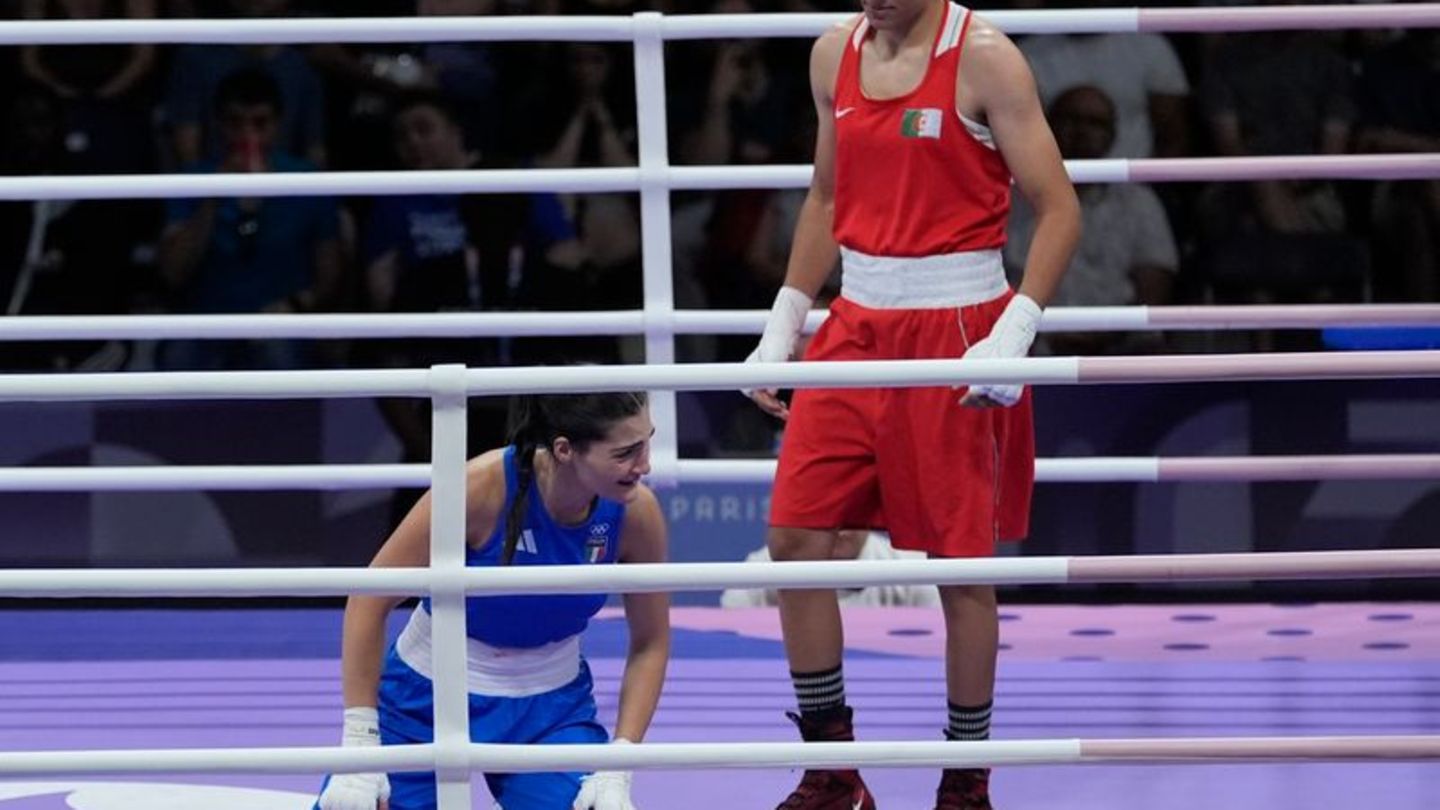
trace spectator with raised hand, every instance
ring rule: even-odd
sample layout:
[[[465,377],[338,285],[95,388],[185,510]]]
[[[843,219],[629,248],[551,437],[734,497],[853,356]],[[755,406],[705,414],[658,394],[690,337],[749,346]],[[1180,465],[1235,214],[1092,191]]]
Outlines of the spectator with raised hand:
[[[640,225],[636,198],[628,194],[562,194],[547,220],[556,245],[573,245],[577,250],[554,253],[549,262],[551,269],[570,275],[566,281],[533,277],[526,279],[519,294],[523,305],[540,309],[632,308],[640,303]],[[526,117],[539,122],[541,150],[533,159],[536,167],[557,169],[587,166],[619,167],[636,165],[633,84],[625,76],[612,47],[591,43],[571,43],[562,50],[564,65],[557,84]],[[607,352],[587,359],[615,359],[613,352]],[[573,233],[574,242],[562,237]]]
[[[250,46],[189,45],[181,47],[174,56],[165,105],[175,163],[182,166],[220,157],[224,143],[221,123],[214,116],[219,85],[230,75],[241,70],[259,70],[269,75],[276,85],[282,105],[275,131],[275,146],[320,167],[326,165],[323,88],[318,74],[312,69],[303,51],[288,45],[270,44]],[[291,11],[291,0],[227,0],[232,15],[245,18],[273,18],[287,16]]]
[[[323,311],[337,304],[343,272],[335,201],[325,197],[278,197],[269,199],[182,199],[169,202],[168,223],[162,236],[159,259],[162,275],[173,291],[180,311],[203,313],[269,312],[274,313]],[[191,170],[201,173],[300,172],[313,170],[313,165],[286,152],[278,142],[283,106],[279,88],[268,74],[257,69],[232,73],[217,87],[216,110],[221,128],[223,158],[198,162]],[[174,342],[164,353],[166,366],[188,368],[297,367],[305,363],[301,344],[287,341],[233,342]]]

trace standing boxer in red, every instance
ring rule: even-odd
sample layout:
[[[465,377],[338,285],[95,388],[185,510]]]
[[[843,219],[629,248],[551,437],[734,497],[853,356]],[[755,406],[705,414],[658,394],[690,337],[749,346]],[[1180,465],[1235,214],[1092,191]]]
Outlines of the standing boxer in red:
[[[1028,354],[1041,315],[1078,241],[1079,206],[1042,111],[1029,67],[1010,39],[963,7],[942,0],[863,0],[863,15],[822,35],[813,48],[809,72],[819,120],[814,177],[797,225],[787,274],[752,362],[788,361],[806,312],[838,258],[842,261],[842,293],[804,356],[811,361],[943,358],[1018,358]],[[787,420],[772,503],[768,545],[774,560],[828,560],[839,528],[886,528],[896,548],[922,550],[934,557],[989,557],[998,542],[1026,534],[1034,464],[1031,401],[1020,385],[975,385],[962,394],[949,388],[802,390],[795,394],[792,413],[771,391],[748,392],[765,411]],[[801,713],[794,717],[806,741],[852,740],[853,730],[841,672],[843,630],[834,591],[794,590],[780,592],[781,623]],[[947,631],[948,739],[988,739],[998,637],[996,597],[992,586],[941,587]],[[875,802],[857,772],[811,770],[779,808],[786,810],[873,810]],[[1010,290],[1000,262],[1012,179],[1037,212],[1038,223],[1020,291]],[[989,810],[988,769],[946,770],[936,798],[936,810]]]

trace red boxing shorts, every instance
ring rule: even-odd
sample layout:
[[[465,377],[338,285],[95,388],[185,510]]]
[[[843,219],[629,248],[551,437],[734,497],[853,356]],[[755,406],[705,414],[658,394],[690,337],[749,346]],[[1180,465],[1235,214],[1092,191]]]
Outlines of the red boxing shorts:
[[[782,442],[770,513],[770,526],[827,530],[869,528],[888,531],[896,548],[927,552],[937,557],[977,557],[993,555],[997,541],[1021,539],[1027,532],[1034,475],[1033,412],[1029,387],[1014,407],[981,409],[960,406],[965,389],[930,387],[883,389],[797,389]],[[831,305],[830,315],[805,351],[805,361],[828,361],[960,358],[972,344],[986,336],[1014,293],[987,302],[959,308],[911,309],[871,309],[840,297]]]

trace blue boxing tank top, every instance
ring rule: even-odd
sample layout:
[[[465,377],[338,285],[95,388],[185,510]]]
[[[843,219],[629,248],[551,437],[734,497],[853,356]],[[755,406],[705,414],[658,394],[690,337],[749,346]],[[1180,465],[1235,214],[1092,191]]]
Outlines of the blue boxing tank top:
[[[503,648],[534,648],[580,634],[608,599],[606,594],[472,596],[466,599],[467,635],[485,644]],[[616,561],[625,511],[623,503],[598,498],[587,521],[573,526],[561,525],[550,516],[532,481],[520,536],[510,566],[581,564],[609,564]],[[509,511],[519,487],[515,446],[505,448],[503,459],[506,487],[505,501],[493,532],[479,550],[467,549],[466,566],[481,567],[500,566]],[[431,610],[429,598],[423,601],[427,612]]]

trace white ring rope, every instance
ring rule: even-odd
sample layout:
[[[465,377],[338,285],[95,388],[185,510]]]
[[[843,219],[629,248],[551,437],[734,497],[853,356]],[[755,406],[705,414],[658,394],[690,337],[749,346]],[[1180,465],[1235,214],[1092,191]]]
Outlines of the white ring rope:
[[[1310,579],[1423,578],[1440,576],[1440,548],[1402,550],[1114,556],[790,562],[761,565],[740,562],[631,564],[616,566],[567,565],[502,568],[466,568],[442,571],[422,568],[122,569],[67,570],[59,569],[0,570],[0,597],[137,598],[332,596],[348,594],[417,595],[436,587],[473,594],[566,594],[712,591],[729,588],[853,588],[880,585],[985,584],[989,585],[1241,581]]]
[[[0,492],[75,492],[345,490],[430,486],[432,469],[428,464],[341,464],[319,465],[267,465],[64,467],[0,467]],[[1440,478],[1440,454],[1231,457],[1135,457],[1037,458],[1034,478],[1039,483],[1318,481],[1374,480],[1418,480]],[[768,484],[773,480],[777,463],[772,460],[678,459],[678,483]]]
[[[1113,762],[1193,764],[1229,762],[1418,761],[1440,759],[1440,735],[1394,735],[1384,736],[1276,737],[1133,739],[1049,739],[966,742],[897,741],[814,744],[788,742],[718,743],[646,743],[629,746],[567,745],[469,744],[460,749],[455,765],[485,772],[520,772],[718,768],[976,767]],[[438,770],[452,763],[441,760],[437,746],[409,744],[368,748],[243,748],[13,752],[0,759],[0,775],[86,776],[133,773],[294,773]]]
[[[1440,350],[1333,353],[1287,353],[1264,355],[1177,355],[1173,356],[865,361],[785,363],[508,367],[464,370],[464,386],[469,396],[506,396],[515,394],[653,390],[735,390],[759,388],[960,386],[983,382],[1046,384],[1158,383],[1321,379],[1336,380],[1440,377]],[[0,375],[0,402],[38,402],[103,400],[427,397],[433,375],[461,367],[437,366],[429,370],[411,369],[222,372],[150,372],[70,375],[34,374]]]
[[[142,340],[199,339],[359,339],[641,335],[658,324],[642,310],[611,311],[422,313],[22,316],[0,318],[0,341]],[[1044,312],[1040,332],[1316,329],[1335,327],[1440,327],[1440,304],[1298,304],[1282,305],[1051,307]],[[761,334],[768,314],[765,310],[675,310],[668,324],[675,335]],[[816,310],[806,321],[806,331],[814,332],[824,320],[827,313]]]
[[[88,467],[22,467],[0,468],[0,492],[132,492],[155,491],[240,491],[307,490],[333,491],[404,487],[425,488],[431,484],[432,469],[430,464],[294,465],[260,465]]]
[[[454,194],[635,192],[654,184],[673,190],[709,190],[747,188],[806,188],[813,169],[805,165],[766,166],[661,167],[642,173],[639,168],[503,169],[437,171],[292,172],[126,175],[28,176],[0,178],[0,200],[170,199],[174,198]],[[1074,183],[1241,181],[1276,179],[1354,179],[1387,180],[1440,178],[1440,154],[1276,156],[1233,158],[1106,159],[1066,161],[1066,167]]]
[[[642,18],[659,17],[659,36],[666,40],[763,37],[814,37],[851,15],[817,13],[661,15],[651,12],[628,16],[537,16],[261,19],[101,20],[45,20],[0,22],[0,45],[123,44],[229,44],[500,41],[631,41]],[[986,11],[985,16],[1009,34],[1219,31],[1408,28],[1440,26],[1440,4],[1418,3],[1341,6],[1313,5],[1248,8],[1117,8]]]
[[[1440,454],[1295,456],[1037,458],[1034,479],[1041,483],[1160,482],[1406,480],[1440,479]],[[679,459],[677,477],[680,483],[768,483],[775,477],[776,461],[759,459]],[[23,468],[15,470],[16,477],[23,480]]]

